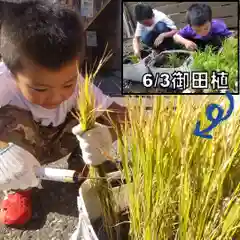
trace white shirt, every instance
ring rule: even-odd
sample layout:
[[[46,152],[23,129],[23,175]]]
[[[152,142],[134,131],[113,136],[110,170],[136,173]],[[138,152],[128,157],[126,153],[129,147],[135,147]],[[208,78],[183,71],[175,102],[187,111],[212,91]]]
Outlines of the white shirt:
[[[33,104],[27,100],[25,98],[17,87],[14,77],[4,63],[0,61],[0,107],[3,107],[7,105],[16,106],[31,112],[34,120],[45,126],[52,124],[54,126],[58,126],[64,122],[68,113],[75,107],[78,94],[78,86],[77,84],[74,92],[70,98],[62,103],[55,109],[46,109],[38,105]],[[23,149],[20,149],[15,146],[5,151],[0,152],[0,170],[1,174],[0,179],[0,189],[6,190],[11,189],[25,189],[29,187],[37,186],[38,182],[33,171],[33,167],[37,161],[33,156]],[[113,103],[112,99],[103,94],[100,89],[93,85],[93,88],[95,95],[96,104],[95,108],[101,108],[96,114],[98,116]],[[12,172],[8,169],[18,169],[14,171],[21,175],[21,179],[14,179]],[[10,184],[3,184],[7,180],[11,179]],[[84,81],[83,77],[81,76],[80,80]],[[28,174],[23,175],[26,170]],[[66,158],[68,158],[69,154]]]
[[[54,126],[58,126],[64,122],[67,115],[72,109],[72,108],[76,106],[76,102],[78,93],[77,85],[74,92],[71,97],[67,100],[61,103],[58,108],[54,109],[46,109],[38,105],[33,104],[27,100],[25,98],[19,90],[16,85],[16,81],[11,73],[4,63],[0,61],[0,108],[6,105],[10,105],[19,107],[28,110],[32,113],[34,120],[38,122],[43,126],[47,126],[51,124]],[[113,102],[111,98],[103,94],[101,90],[95,86],[93,86],[96,102],[96,108],[101,108],[101,112],[100,110],[97,115],[101,115],[102,112],[110,106]],[[83,77],[81,75],[81,80],[84,81]]]
[[[154,13],[153,21],[153,25],[151,26],[145,26],[137,22],[137,25],[135,33],[135,37],[140,37],[142,33],[143,32],[147,30],[147,31],[151,31],[154,27],[156,23],[160,22],[160,21],[165,23],[169,28],[174,30],[177,29],[177,28],[174,22],[163,13],[155,9],[153,9],[153,15]]]

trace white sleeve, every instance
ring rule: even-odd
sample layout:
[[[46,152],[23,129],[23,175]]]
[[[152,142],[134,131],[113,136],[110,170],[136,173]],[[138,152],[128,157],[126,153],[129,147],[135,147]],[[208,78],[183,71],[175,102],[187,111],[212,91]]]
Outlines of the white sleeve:
[[[173,30],[177,29],[177,28],[174,22],[165,14],[159,11],[155,10],[154,9],[154,13],[157,20],[159,19],[159,21],[164,21],[162,22],[166,23],[167,27],[168,27]]]
[[[96,106],[94,107],[98,110],[97,112],[97,116],[99,116],[103,114],[103,112],[109,108],[113,102],[112,98],[106,95],[102,92],[100,88],[99,88],[93,84],[93,90],[95,95],[95,99],[96,103],[95,101]]]
[[[137,23],[137,24],[135,32],[135,37],[141,37],[142,32],[143,28],[143,25],[138,22]]]

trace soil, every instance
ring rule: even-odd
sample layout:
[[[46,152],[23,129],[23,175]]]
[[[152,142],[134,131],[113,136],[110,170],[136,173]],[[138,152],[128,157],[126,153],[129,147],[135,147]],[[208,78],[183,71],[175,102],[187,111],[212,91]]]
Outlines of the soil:
[[[132,39],[125,39],[123,45],[123,63],[126,64],[132,64],[131,59],[128,57],[134,55],[132,44]],[[151,50],[150,50],[146,47],[142,45],[141,46],[140,48],[141,56],[142,59],[148,56],[151,52]]]
[[[133,62],[131,58],[131,56],[135,55],[133,53],[133,51],[130,55],[124,56],[123,57],[123,64],[133,64],[137,62]],[[141,50],[141,59],[146,58],[150,53],[149,51],[145,50]]]
[[[119,221],[120,223],[115,227],[114,228],[113,235],[113,239],[116,240],[127,240],[129,239],[128,234],[129,234],[130,226],[128,214],[125,214],[125,213],[120,216]],[[97,220],[92,223],[92,225],[97,236],[99,240],[113,240],[109,238],[103,226],[103,218],[98,218]]]
[[[183,53],[170,53],[172,54],[167,54],[161,55],[155,59],[154,67],[161,68],[176,68],[182,66],[182,65],[186,59],[187,58],[189,57],[189,54]]]

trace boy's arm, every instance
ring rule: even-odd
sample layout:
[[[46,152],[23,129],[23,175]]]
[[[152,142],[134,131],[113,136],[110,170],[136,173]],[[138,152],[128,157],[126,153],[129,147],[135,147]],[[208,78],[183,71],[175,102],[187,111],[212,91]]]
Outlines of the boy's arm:
[[[189,50],[195,50],[197,47],[197,45],[193,42],[185,38],[189,38],[193,37],[187,26],[187,27],[184,28],[177,32],[173,37],[173,38],[175,42],[184,46]]]
[[[133,40],[133,48],[135,55],[140,55],[140,39],[142,31],[142,25],[139,23],[137,23],[137,24]]]
[[[173,37],[174,41],[177,43],[184,45],[186,44],[188,40],[185,38],[190,38],[192,37],[190,32],[189,30],[189,26],[185,26],[185,27],[179,30]]]
[[[186,44],[188,40],[183,37],[178,33],[176,33],[173,37],[174,41],[177,43],[184,45]]]
[[[172,30],[169,32],[164,33],[164,37],[167,38],[173,37],[177,32],[179,30],[172,29],[174,30]]]
[[[133,47],[134,53],[135,55],[139,55],[140,58],[140,37],[136,36],[133,38]]]
[[[176,35],[177,30],[171,30],[170,32],[166,32],[159,34],[157,38],[155,39],[154,43],[155,47],[157,47],[162,43],[165,38],[169,38],[174,36],[175,33]]]

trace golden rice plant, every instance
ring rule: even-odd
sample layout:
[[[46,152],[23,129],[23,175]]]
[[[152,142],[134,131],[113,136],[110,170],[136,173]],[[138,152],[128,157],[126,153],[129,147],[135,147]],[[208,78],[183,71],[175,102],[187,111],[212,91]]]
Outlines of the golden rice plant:
[[[205,107],[211,103],[207,97],[198,104],[194,104],[192,96],[171,96],[168,100],[163,96],[152,97],[152,110],[146,112],[144,99],[139,96],[137,102],[131,98],[128,99],[129,121],[131,125],[125,125],[122,130],[123,134],[119,139],[118,150],[123,166],[123,170],[128,186],[129,202],[130,240],[221,240],[240,239],[239,233],[240,229],[240,156],[239,152],[240,140],[240,112],[238,111],[232,120],[223,122],[212,131],[213,139],[205,139],[195,136],[193,133],[197,120],[201,120],[201,128],[207,127],[209,123],[205,115]],[[220,99],[214,103],[219,103]]]
[[[78,82],[79,88],[79,92],[77,105],[78,113],[77,117],[81,126],[83,131],[86,131],[90,129],[95,125],[96,121],[96,111],[101,111],[101,109],[96,109],[95,106],[95,97],[93,91],[93,83],[97,75],[106,62],[110,59],[112,55],[111,51],[107,52],[107,45],[99,62],[96,60],[93,65],[92,69],[88,70],[87,63],[85,67],[85,72],[84,81],[80,81],[80,77]],[[80,76],[80,72],[78,75]]]
[[[84,81],[79,81],[79,91],[77,105],[77,112],[76,116],[83,132],[93,128],[96,122],[96,112],[102,111],[102,109],[96,109],[96,103],[94,94],[93,89],[93,82],[99,71],[105,63],[109,60],[112,55],[111,51],[107,52],[107,45],[99,62],[96,60],[91,70],[89,72],[86,66]],[[95,179],[92,183],[95,188],[97,189],[99,198],[100,200],[103,214],[103,218],[105,227],[110,239],[112,239],[112,228],[110,227],[116,223],[116,218],[113,201],[111,187],[106,179],[106,175],[102,166],[97,166],[95,167],[90,167],[90,178]]]

